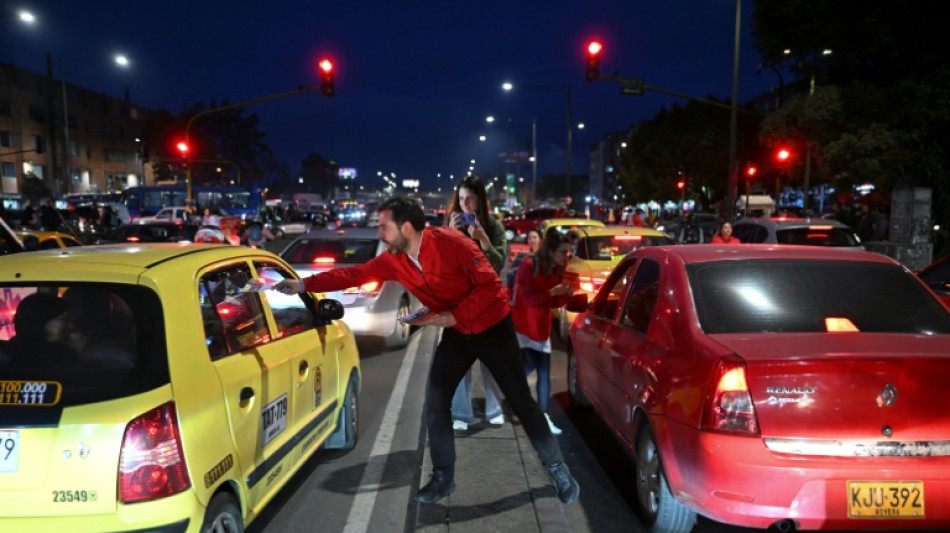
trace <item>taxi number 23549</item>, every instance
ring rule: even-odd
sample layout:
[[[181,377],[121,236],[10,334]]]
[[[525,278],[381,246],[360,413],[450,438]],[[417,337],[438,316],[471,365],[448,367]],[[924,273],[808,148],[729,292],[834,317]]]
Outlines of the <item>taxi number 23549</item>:
[[[52,492],[52,499],[54,503],[90,502],[96,501],[97,497],[97,493],[94,491],[78,490],[56,490]]]

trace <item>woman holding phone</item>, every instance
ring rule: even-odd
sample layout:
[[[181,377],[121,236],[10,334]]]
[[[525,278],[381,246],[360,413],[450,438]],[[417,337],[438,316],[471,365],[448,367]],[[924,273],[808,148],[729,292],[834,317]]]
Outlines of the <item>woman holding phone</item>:
[[[463,232],[476,242],[495,271],[499,275],[504,267],[507,256],[507,242],[503,227],[500,222],[491,212],[487,192],[483,183],[478,177],[468,176],[460,182],[447,211],[446,224]],[[451,409],[454,429],[463,431],[468,429],[468,424],[474,421],[474,412],[471,393],[472,375],[470,369],[460,383],[453,398]],[[497,387],[487,368],[480,362],[485,392],[485,420],[494,425],[504,424],[505,418],[496,391]]]

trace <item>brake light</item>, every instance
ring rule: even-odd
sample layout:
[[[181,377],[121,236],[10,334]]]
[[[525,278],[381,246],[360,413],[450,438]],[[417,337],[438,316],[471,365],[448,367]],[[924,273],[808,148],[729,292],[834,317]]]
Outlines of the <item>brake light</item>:
[[[315,257],[317,258],[313,259],[312,263],[319,264],[331,264],[335,263],[335,258],[333,257]]]
[[[344,290],[344,293],[354,294],[355,293],[361,296],[369,296],[373,297],[378,296],[379,292],[381,291],[382,283],[378,281],[371,281],[361,285],[358,287],[351,288]]]
[[[639,235],[619,235],[614,237],[614,240],[624,241],[628,240],[635,241],[642,241],[643,237]]]
[[[132,235],[134,236],[128,236],[126,239],[127,242],[139,242],[140,240],[141,239],[137,236]]]
[[[744,363],[735,359],[721,359],[716,366],[707,394],[702,424],[703,429],[721,432],[748,435],[755,435],[759,433],[754,405],[748,387],[745,374],[746,368]]]
[[[835,317],[825,318],[826,332],[856,332],[860,331],[855,324],[847,318]]]
[[[579,286],[581,290],[590,293],[596,293],[607,279],[591,276],[578,276]]]
[[[126,426],[120,454],[118,488],[120,502],[129,503],[151,500],[166,497],[182,492],[191,486],[184,459],[176,411],[174,403],[169,402],[143,414],[133,420]]]

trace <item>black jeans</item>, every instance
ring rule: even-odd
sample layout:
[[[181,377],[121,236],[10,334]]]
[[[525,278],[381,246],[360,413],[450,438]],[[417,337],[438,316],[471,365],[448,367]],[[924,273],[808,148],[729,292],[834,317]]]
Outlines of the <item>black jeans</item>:
[[[511,314],[481,334],[465,335],[453,329],[445,328],[432,362],[426,393],[426,411],[431,457],[434,469],[446,471],[453,476],[456,455],[450,408],[453,395],[461,379],[476,360],[480,360],[488,367],[515,414],[520,420],[542,463],[546,466],[562,461],[562,457],[557,441],[551,433],[546,420],[530,392],[525,373],[525,367],[518,344]]]

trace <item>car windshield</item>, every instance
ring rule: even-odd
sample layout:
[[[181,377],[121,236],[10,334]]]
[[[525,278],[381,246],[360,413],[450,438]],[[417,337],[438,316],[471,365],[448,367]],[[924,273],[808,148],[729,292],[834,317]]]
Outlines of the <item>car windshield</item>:
[[[157,295],[147,288],[118,284],[0,285],[0,377],[7,391],[20,386],[21,397],[0,397],[0,412],[25,402],[58,407],[109,400],[150,390],[169,381],[162,309]],[[36,392],[33,396],[22,396],[23,392]],[[31,391],[22,388],[31,383]]]
[[[374,238],[342,238],[338,239],[302,239],[297,241],[281,254],[284,259],[292,263],[364,263],[376,256],[379,240]]]
[[[847,229],[828,226],[815,226],[786,229],[777,229],[776,234],[776,239],[779,244],[789,244],[836,247],[854,247],[860,245],[853,233]]]
[[[630,252],[642,246],[653,246],[673,244],[672,240],[666,237],[658,236],[624,235],[587,237],[578,247],[576,256],[581,259],[604,261],[613,260],[618,260]]]
[[[703,263],[688,265],[687,270],[701,326],[706,333],[771,333],[845,331],[950,334],[950,315],[919,283],[914,277],[898,266],[859,262],[762,260]]]

